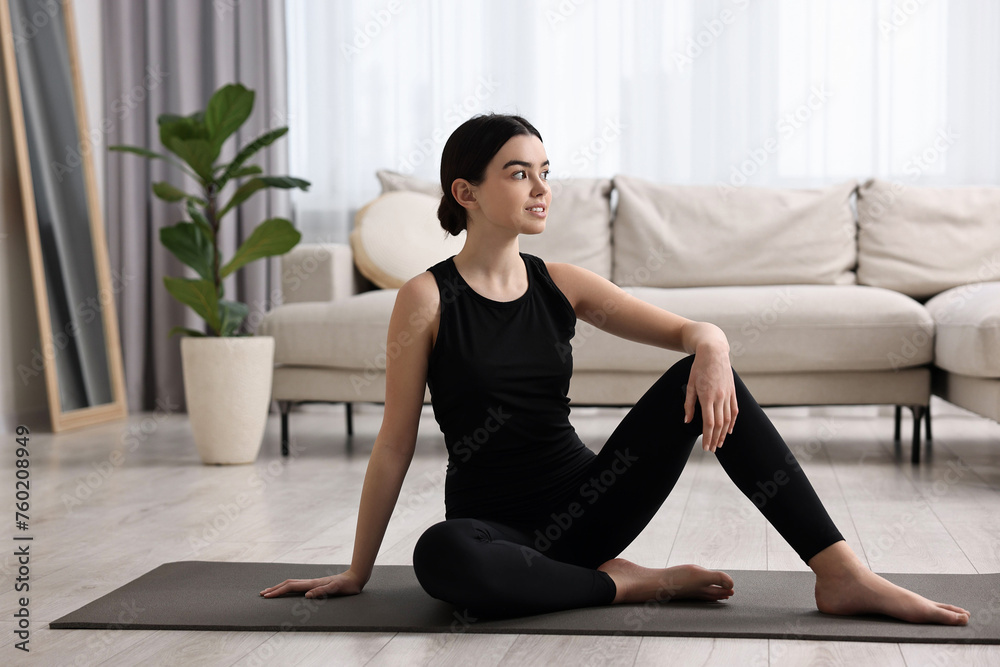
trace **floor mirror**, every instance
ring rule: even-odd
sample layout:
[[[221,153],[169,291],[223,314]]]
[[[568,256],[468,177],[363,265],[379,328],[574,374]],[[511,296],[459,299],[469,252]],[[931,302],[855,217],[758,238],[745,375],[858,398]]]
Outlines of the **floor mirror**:
[[[41,355],[53,432],[58,432],[128,417],[114,292],[93,162],[93,147],[89,143],[72,3],[68,0],[0,0],[0,29],[2,33],[4,66],[27,237],[41,346],[24,365],[32,365]]]

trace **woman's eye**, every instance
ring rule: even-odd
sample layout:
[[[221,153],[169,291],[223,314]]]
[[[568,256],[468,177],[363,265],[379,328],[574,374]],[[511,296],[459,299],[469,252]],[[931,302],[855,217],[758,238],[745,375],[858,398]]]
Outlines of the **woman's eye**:
[[[542,172],[543,179],[547,181],[549,177],[549,171],[546,171]]]

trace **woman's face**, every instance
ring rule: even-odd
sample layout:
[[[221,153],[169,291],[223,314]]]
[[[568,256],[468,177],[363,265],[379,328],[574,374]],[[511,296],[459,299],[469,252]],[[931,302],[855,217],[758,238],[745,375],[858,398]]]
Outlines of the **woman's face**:
[[[536,234],[541,232],[544,228],[551,200],[551,190],[547,182],[549,165],[543,144],[535,135],[516,135],[508,140],[487,166],[483,182],[473,188],[480,211],[472,211],[472,219],[479,217],[478,213],[494,224],[523,233]]]

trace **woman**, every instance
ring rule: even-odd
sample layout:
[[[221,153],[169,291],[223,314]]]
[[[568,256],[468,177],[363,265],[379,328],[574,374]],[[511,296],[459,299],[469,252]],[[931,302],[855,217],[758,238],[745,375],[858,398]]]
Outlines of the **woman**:
[[[735,592],[730,575],[689,564],[660,569],[643,567],[616,557],[649,523],[676,482],[699,435],[704,449],[714,453],[729,476],[816,574],[815,600],[820,611],[835,614],[883,613],[906,621],[963,625],[970,613],[956,606],[934,602],[891,583],[870,571],[845,543],[789,449],[730,365],[727,336],[715,325],[687,319],[645,303],[588,270],[518,252],[518,234],[542,234],[551,200],[547,158],[539,132],[521,116],[475,116],[455,130],[444,147],[440,172],[444,195],[437,214],[444,229],[453,235],[468,230],[464,249],[401,286],[389,324],[388,341],[400,341],[399,353],[387,359],[385,412],[364,480],[352,566],[346,572],[321,579],[287,580],[260,593],[267,598],[302,591],[308,598],[358,594],[368,580],[414,449],[425,384],[430,388],[435,416],[445,435],[449,456],[445,493],[446,519],[428,528],[417,541],[412,558],[417,579],[429,595],[463,608],[475,618],[533,614],[585,606],[673,599],[725,600]],[[578,318],[620,337],[689,353],[661,376],[628,413],[597,455],[585,447],[570,424],[567,393],[572,367],[569,342]]]

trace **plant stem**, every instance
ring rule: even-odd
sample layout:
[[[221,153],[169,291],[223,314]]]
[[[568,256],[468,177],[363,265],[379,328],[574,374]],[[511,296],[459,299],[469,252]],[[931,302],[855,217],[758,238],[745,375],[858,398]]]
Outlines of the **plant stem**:
[[[213,277],[216,294],[219,295],[221,284],[218,245],[218,237],[219,223],[216,217],[217,194],[214,183],[209,183],[206,188],[206,198],[208,203],[206,209],[206,216],[207,220],[211,226],[213,236],[211,245],[213,257]],[[221,336],[221,331],[216,334]]]

